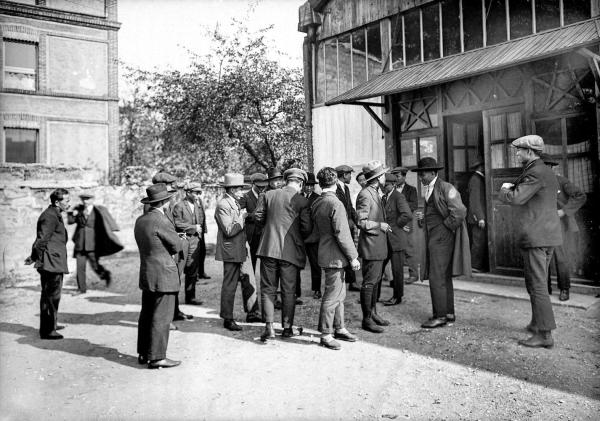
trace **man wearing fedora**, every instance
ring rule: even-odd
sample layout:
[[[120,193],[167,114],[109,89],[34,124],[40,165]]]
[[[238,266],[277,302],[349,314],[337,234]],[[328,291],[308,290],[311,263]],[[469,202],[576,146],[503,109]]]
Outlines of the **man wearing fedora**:
[[[500,200],[513,206],[518,214],[516,218],[518,239],[524,263],[525,284],[530,297],[532,309],[532,320],[526,328],[534,334],[528,339],[519,341],[520,345],[531,347],[541,347],[550,348],[555,344],[551,332],[556,326],[552,307],[547,288],[547,275],[554,248],[563,244],[559,217],[556,209],[557,201],[558,182],[553,172],[540,158],[544,145],[543,139],[536,135],[526,135],[513,141],[512,146],[516,148],[516,156],[524,168],[520,176],[512,183],[503,183],[498,196]]]
[[[410,284],[416,282],[419,278],[418,267],[414,249],[414,233],[413,220],[411,219],[404,229],[406,236],[406,245],[403,251],[404,261],[409,269],[409,277],[405,283]],[[414,214],[418,207],[418,196],[416,188],[406,182],[406,176],[408,172],[408,168],[400,166],[392,169],[391,173],[397,177],[396,190],[404,196],[412,213]]]
[[[468,198],[467,224],[470,231],[472,268],[476,271],[481,272],[487,272],[489,269],[488,254],[488,244],[486,220],[486,198],[484,168],[484,161],[481,159],[477,159],[470,168],[474,172],[469,180],[467,190]]]
[[[140,364],[147,363],[149,368],[169,368],[179,365],[180,361],[169,360],[166,356],[169,334],[169,327],[174,315],[175,299],[180,289],[180,279],[177,266],[174,258],[180,250],[181,240],[174,227],[164,214],[169,205],[170,198],[176,193],[168,191],[166,185],[162,183],[158,183],[146,188],[147,197],[142,199],[142,203],[150,205],[150,209],[136,220],[134,228],[134,236],[139,249],[140,260],[139,281],[139,286],[142,291],[142,302],[138,325],[138,340],[137,344],[138,360]]]
[[[220,317],[224,319],[224,328],[233,331],[239,331],[243,328],[234,320],[233,311],[237,284],[241,281],[242,294],[248,322],[257,322],[263,320],[258,314],[258,306],[256,286],[251,283],[253,278],[241,273],[241,269],[248,256],[248,250],[246,244],[245,219],[248,213],[240,207],[239,201],[243,195],[242,190],[249,186],[244,181],[243,175],[236,173],[226,173],[221,187],[225,188],[225,195],[218,201],[215,213],[215,218],[218,228],[215,260],[223,262],[223,282],[221,290]]]
[[[203,303],[196,299],[196,284],[200,276],[205,278],[204,267],[204,263],[206,252],[204,237],[207,231],[206,220],[204,209],[201,203],[201,195],[202,191],[201,184],[197,182],[191,182],[186,185],[185,189],[186,195],[184,199],[176,203],[173,209],[173,218],[175,222],[176,231],[185,234],[188,244],[188,249],[186,259],[184,272],[185,276],[185,303],[192,305],[200,305]]]
[[[470,253],[468,245],[468,235],[465,222],[466,210],[458,191],[453,185],[440,179],[437,172],[443,168],[434,158],[426,157],[418,160],[418,167],[411,170],[417,172],[424,189],[425,206],[423,212],[417,212],[416,216],[425,233],[426,259],[424,279],[429,279],[430,292],[432,302],[433,316],[422,324],[422,328],[437,328],[455,321],[454,296],[452,276],[464,273],[470,276]],[[455,268],[453,262],[460,266]]]
[[[346,209],[350,231],[353,235],[356,229],[356,211],[352,203],[352,199],[348,185],[351,183],[351,175],[354,170],[350,165],[340,165],[335,168],[338,178],[336,191],[336,195]],[[348,266],[346,266],[345,281],[348,284],[351,291],[360,291],[360,288],[357,283],[354,271]]]
[[[318,262],[319,238],[313,218],[313,229],[310,235],[305,240],[305,247],[310,266],[311,274],[311,290],[313,293],[313,298],[318,299],[322,298],[321,285],[321,268]],[[317,182],[314,173],[308,171],[307,176],[307,181],[304,187],[304,195],[308,200],[309,206],[312,210],[313,205],[320,196],[317,192],[316,194],[314,187]],[[296,292],[299,297],[300,287],[300,273],[299,271]]]
[[[379,190],[385,181],[385,174],[387,170],[380,161],[375,160],[367,163],[363,168],[367,186],[360,191],[357,198],[356,209],[359,230],[358,253],[362,258],[362,270],[363,280],[360,293],[360,299],[363,316],[362,329],[379,334],[384,331],[383,326],[389,325],[388,321],[381,318],[377,313],[376,307],[383,270],[383,264],[388,256],[388,246],[387,235],[391,228],[386,221],[384,206],[379,195]]]
[[[261,295],[263,307],[263,314],[266,324],[262,339],[266,340],[274,337],[274,305],[278,285],[281,284],[282,299],[283,303],[282,314],[283,337],[290,337],[294,335],[292,329],[294,318],[296,297],[295,293],[298,271],[305,266],[306,258],[304,239],[309,236],[312,230],[312,224],[308,199],[301,194],[304,184],[307,180],[306,172],[297,168],[290,168],[284,172],[285,186],[280,189],[268,191],[260,196],[255,215],[257,223],[265,225],[258,251],[258,255],[261,259]]]
[[[87,289],[86,278],[86,266],[88,261],[97,275],[106,282],[108,288],[111,282],[111,273],[100,262],[100,257],[111,255],[122,250],[123,246],[114,232],[120,230],[109,212],[104,206],[94,205],[94,195],[83,192],[80,196],[82,203],[73,210],[68,213],[68,224],[77,224],[72,239],[74,243],[74,255],[77,265],[77,281],[79,293],[86,293]]]
[[[255,223],[254,215],[260,194],[264,193],[269,183],[266,175],[261,173],[255,173],[250,176],[250,180],[252,184],[252,188],[246,193],[242,197],[239,202],[242,209],[246,209],[247,215],[245,222],[245,227],[246,235],[250,250],[253,270],[256,270],[257,254],[258,247],[262,233],[262,227]]]

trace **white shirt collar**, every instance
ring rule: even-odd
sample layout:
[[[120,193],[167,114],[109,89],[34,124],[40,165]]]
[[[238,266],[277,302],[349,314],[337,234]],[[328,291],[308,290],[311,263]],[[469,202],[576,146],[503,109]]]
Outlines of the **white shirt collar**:
[[[335,193],[336,191],[336,187],[334,184],[333,186],[327,187],[321,189],[323,193],[327,192],[331,192]]]

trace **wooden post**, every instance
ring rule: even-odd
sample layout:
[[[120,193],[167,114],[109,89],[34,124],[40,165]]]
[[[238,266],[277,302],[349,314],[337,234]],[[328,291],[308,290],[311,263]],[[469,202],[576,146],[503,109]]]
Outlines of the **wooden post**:
[[[313,83],[312,70],[313,66],[312,53],[313,46],[307,35],[303,42],[303,59],[304,81],[305,109],[305,123],[308,165],[309,169],[314,172],[314,166],[312,130],[312,110],[313,98],[312,91]]]

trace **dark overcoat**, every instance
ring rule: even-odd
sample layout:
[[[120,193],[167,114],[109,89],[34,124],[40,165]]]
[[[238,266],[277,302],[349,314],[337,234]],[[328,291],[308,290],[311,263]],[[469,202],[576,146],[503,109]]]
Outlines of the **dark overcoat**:
[[[361,257],[368,260],[385,260],[388,255],[387,233],[381,230],[381,223],[386,221],[384,208],[376,188],[372,186],[367,186],[359,192],[357,199],[357,212],[358,226],[360,230],[358,245],[358,252]]]
[[[411,211],[414,212],[418,207],[418,198],[417,191],[415,187],[406,183],[404,185],[401,193],[403,194],[407,201]]]
[[[99,205],[94,205],[92,218],[94,222],[92,228],[87,222],[84,212],[84,206],[80,205],[75,208],[78,215],[68,214],[68,224],[77,223],[76,227],[72,240],[75,244],[74,251],[75,256],[79,251],[88,250],[93,250],[97,257],[112,255],[120,251],[124,248],[114,231],[119,231],[119,227],[106,207]]]
[[[487,220],[486,213],[485,183],[485,179],[483,175],[475,171],[470,178],[467,186],[468,198],[467,223],[471,225],[476,224],[481,220]]]
[[[411,223],[412,217],[412,213],[407,201],[403,194],[394,189],[389,196],[386,201],[385,207],[386,221],[391,228],[391,232],[387,233],[388,242],[393,251],[395,252],[404,250],[408,245],[408,241],[407,232],[402,228]]]
[[[563,176],[557,175],[557,179],[559,187],[557,194],[557,208],[562,209],[565,214],[560,220],[563,232],[578,232],[579,230],[574,214],[586,203],[586,195],[579,187],[575,185]]]
[[[218,227],[215,259],[219,261],[242,263],[247,259],[246,234],[244,227],[245,220],[241,215],[241,208],[237,201],[228,194],[225,194],[217,204],[215,212],[215,219]]]
[[[347,212],[348,218],[349,227],[353,230],[356,225],[357,221],[356,212],[352,204],[352,200],[348,186],[344,183],[343,189],[338,182],[336,189],[336,195],[343,204]]]
[[[36,229],[36,239],[33,245],[31,258],[35,263],[35,267],[39,270],[56,273],[68,273],[66,244],[68,239],[67,233],[59,207],[51,205],[45,210],[44,210],[38,219]]]
[[[246,218],[245,223],[246,238],[250,241],[254,235],[260,236],[262,232],[262,227],[256,224],[254,214],[256,207],[258,203],[258,197],[252,189],[243,195],[239,202],[241,208],[244,209],[245,208],[248,214]]]
[[[311,234],[305,239],[305,243],[310,244],[320,243],[319,242],[319,238],[314,219],[313,217],[313,225],[312,223],[313,228]],[[315,202],[320,196],[319,194],[313,191],[309,197],[307,197],[309,205],[309,207],[311,210],[311,216],[312,214],[312,209]]]

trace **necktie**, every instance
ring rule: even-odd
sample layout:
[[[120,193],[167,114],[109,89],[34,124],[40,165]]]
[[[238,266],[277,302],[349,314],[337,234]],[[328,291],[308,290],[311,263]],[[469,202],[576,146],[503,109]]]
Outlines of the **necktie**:
[[[384,208],[385,208],[387,201],[387,197],[389,196],[385,195],[383,196],[382,197],[382,203]]]
[[[432,189],[432,187],[430,183],[427,187],[426,191],[426,195],[425,197],[428,202]]]

